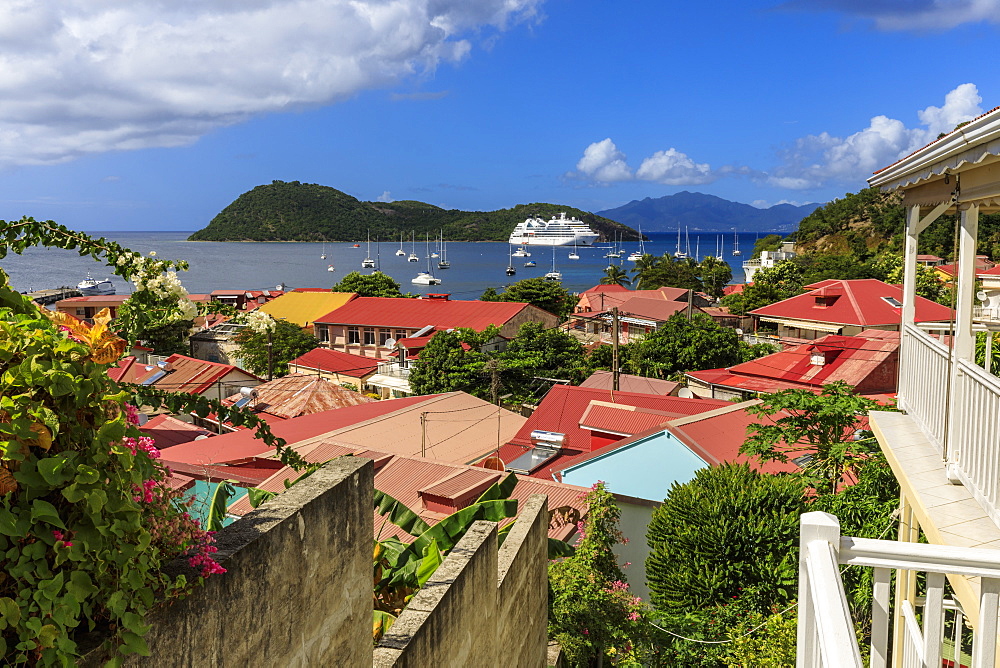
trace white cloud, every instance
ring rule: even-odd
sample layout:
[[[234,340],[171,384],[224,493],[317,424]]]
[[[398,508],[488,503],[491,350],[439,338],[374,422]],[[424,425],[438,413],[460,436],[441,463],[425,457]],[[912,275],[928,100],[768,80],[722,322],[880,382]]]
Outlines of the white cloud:
[[[815,188],[834,183],[857,185],[876,171],[934,140],[940,133],[951,131],[958,123],[969,120],[982,113],[980,105],[982,101],[975,84],[961,84],[946,95],[944,104],[940,107],[930,106],[916,113],[923,127],[907,128],[902,121],[880,115],[872,118],[868,127],[843,138],[824,133],[802,137],[780,154],[783,164],[763,178],[771,185],[783,188],[803,190]]]
[[[658,151],[644,160],[636,172],[636,178],[641,180],[652,181],[668,185],[698,185],[710,183],[716,180],[718,176],[712,172],[709,163],[695,163],[690,157],[673,148],[663,151]]]
[[[585,149],[583,157],[579,160],[576,166],[578,171],[583,175],[596,181],[606,183],[631,180],[633,176],[631,170],[625,162],[626,158],[625,154],[619,151],[611,139],[607,138],[599,142],[592,143]]]
[[[391,196],[390,191],[386,190],[377,198],[377,201],[382,202],[388,203],[394,201]]]
[[[333,103],[365,89],[382,87],[467,57],[471,48],[467,33],[487,40],[492,32],[535,17],[540,0],[213,0],[161,2],[157,0],[7,0],[0,7],[0,165],[56,163],[103,151],[184,145],[217,128],[244,120],[251,116]]]
[[[876,28],[885,31],[941,32],[967,23],[1000,23],[1000,0],[900,0],[789,0],[783,6],[794,9],[830,9],[855,15],[873,21]]]

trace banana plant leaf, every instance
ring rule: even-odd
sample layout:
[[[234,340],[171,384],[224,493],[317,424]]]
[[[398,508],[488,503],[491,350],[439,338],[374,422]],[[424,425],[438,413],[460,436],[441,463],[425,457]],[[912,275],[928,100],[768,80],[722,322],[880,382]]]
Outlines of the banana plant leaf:
[[[402,503],[386,493],[376,489],[374,493],[373,502],[380,515],[388,514],[390,521],[404,531],[413,536],[418,536],[428,531],[431,527],[415,513]]]
[[[483,494],[477,499],[476,503],[493,500],[502,499],[509,499],[518,481],[516,474],[510,473],[507,477],[496,483],[483,492]]]
[[[565,557],[570,557],[575,555],[575,547],[562,540],[551,538],[548,538],[548,560]]]
[[[377,642],[391,627],[397,618],[393,615],[383,610],[373,610],[372,627],[372,637],[374,642]]]
[[[247,490],[248,501],[252,508],[257,508],[264,502],[278,495],[277,493],[254,487]]]
[[[231,483],[236,481],[224,480],[217,485],[213,493],[209,503],[209,510],[206,522],[206,527],[208,531],[217,531],[222,530],[229,499],[235,495],[235,489]]]
[[[433,574],[443,561],[443,557],[436,540],[432,540],[425,550],[416,571],[416,577],[418,586],[422,587]]]

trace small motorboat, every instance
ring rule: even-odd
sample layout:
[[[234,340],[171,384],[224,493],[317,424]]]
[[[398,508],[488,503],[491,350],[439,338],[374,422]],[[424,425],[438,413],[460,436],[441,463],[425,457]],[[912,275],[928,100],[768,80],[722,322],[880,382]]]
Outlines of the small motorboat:
[[[528,268],[537,266],[535,265],[537,264],[533,261],[531,261],[529,260],[528,262],[524,263],[524,267],[528,267]]]
[[[360,248],[360,245],[356,243],[352,245],[352,248]]]
[[[110,279],[98,280],[93,278],[88,271],[86,278],[77,285],[77,289],[85,296],[106,295],[110,295],[115,294],[115,289]]]
[[[334,272],[335,270],[335,269],[334,265],[330,264],[332,265],[328,265],[327,270],[329,272]]]
[[[419,272],[417,276],[411,280],[411,284],[424,285],[438,285],[442,283],[442,280],[427,272]]]

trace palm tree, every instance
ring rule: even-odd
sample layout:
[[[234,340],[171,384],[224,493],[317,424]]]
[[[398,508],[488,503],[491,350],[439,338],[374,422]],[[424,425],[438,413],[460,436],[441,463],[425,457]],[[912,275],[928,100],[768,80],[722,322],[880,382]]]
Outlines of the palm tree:
[[[644,289],[644,277],[648,277],[660,264],[665,258],[652,255],[647,253],[641,256],[635,263],[633,270],[634,278],[636,289]]]
[[[600,280],[600,284],[605,285],[610,285],[615,284],[623,286],[631,285],[632,281],[627,272],[617,266],[611,265],[605,269],[605,274]]]

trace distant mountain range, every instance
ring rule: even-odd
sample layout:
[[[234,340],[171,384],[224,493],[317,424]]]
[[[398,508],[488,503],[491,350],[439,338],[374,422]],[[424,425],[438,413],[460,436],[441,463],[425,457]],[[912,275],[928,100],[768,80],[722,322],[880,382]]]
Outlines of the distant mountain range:
[[[687,227],[692,231],[723,232],[735,228],[741,232],[790,232],[796,229],[799,221],[824,204],[819,203],[798,206],[781,204],[764,209],[706,194],[683,191],[674,195],[633,201],[619,207],[596,213],[647,233],[676,231],[679,227]]]

